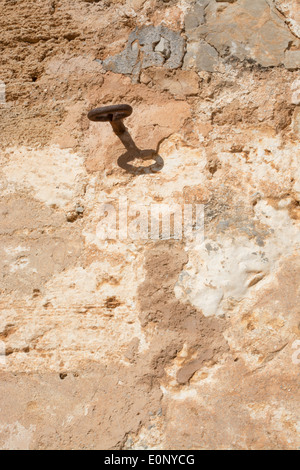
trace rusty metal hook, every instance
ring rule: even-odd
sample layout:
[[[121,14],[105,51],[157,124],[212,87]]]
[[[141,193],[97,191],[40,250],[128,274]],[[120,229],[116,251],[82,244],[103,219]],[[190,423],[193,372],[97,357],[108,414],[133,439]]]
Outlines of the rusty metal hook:
[[[123,120],[131,115],[133,111],[132,107],[130,105],[123,104],[119,105],[116,105],[93,109],[88,114],[88,119],[94,122],[110,122],[114,132],[119,138],[127,150],[135,153],[140,154],[140,151],[132,139],[125,126]]]
[[[164,165],[163,159],[159,156],[155,150],[140,150],[135,144],[123,122],[123,120],[131,115],[133,111],[132,107],[123,103],[122,105],[116,105],[93,109],[88,114],[89,121],[98,122],[110,122],[114,132],[119,138],[127,150],[127,153],[118,158],[118,165],[129,173],[136,174],[143,174],[156,173],[162,169]],[[144,166],[136,167],[128,163],[135,160],[135,157],[144,160],[154,160],[157,162],[147,167],[142,167]]]

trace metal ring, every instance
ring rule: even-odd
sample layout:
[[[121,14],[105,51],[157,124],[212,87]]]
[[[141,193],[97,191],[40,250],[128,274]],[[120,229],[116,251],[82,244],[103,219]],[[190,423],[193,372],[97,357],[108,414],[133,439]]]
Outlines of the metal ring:
[[[88,114],[88,119],[95,122],[103,122],[110,121],[108,122],[116,121],[124,119],[128,117],[132,114],[133,110],[131,106],[124,104],[120,105],[116,105],[98,108],[91,110]]]

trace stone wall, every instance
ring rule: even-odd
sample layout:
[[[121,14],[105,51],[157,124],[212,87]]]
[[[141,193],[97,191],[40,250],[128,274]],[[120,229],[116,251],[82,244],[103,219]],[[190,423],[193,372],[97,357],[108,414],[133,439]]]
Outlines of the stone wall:
[[[300,21],[298,0],[120,0],[17,1],[0,0],[0,93],[1,136],[0,149],[0,265],[0,449],[295,449],[299,447],[299,369],[300,365],[299,256]],[[155,204],[203,207],[205,218],[205,241],[185,235],[179,239],[150,238],[134,239],[127,234],[116,239],[102,239],[97,231],[103,215],[103,202],[117,208],[126,197],[131,227],[136,223],[139,204],[148,210]],[[90,123],[86,113],[96,106],[129,103],[135,112],[125,121],[136,144],[150,157],[134,160],[124,149],[108,123]]]

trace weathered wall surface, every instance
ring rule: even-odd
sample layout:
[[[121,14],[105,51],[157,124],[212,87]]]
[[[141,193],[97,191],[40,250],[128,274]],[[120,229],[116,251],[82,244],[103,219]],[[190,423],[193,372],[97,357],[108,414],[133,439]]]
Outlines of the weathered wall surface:
[[[0,217],[0,449],[294,449],[299,447],[299,369],[300,365],[299,254],[300,21],[298,0],[195,0],[18,1],[0,0],[0,79],[6,87],[0,103]],[[187,237],[180,240],[101,240],[97,234],[102,202],[116,203],[126,195],[129,204],[205,204],[205,242]],[[133,106],[134,112],[126,122],[139,148],[157,150],[160,157],[149,170],[149,161],[131,161],[108,124],[90,123],[85,115],[93,107],[124,102]]]

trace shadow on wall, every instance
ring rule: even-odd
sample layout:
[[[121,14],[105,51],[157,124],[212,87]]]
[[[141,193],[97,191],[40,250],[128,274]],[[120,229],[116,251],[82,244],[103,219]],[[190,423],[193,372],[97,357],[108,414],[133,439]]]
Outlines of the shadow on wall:
[[[123,133],[118,135],[127,150],[127,152],[121,155],[118,159],[118,165],[128,173],[135,175],[149,174],[154,173],[161,171],[164,166],[164,161],[160,155],[159,156],[156,150],[150,149],[142,150],[138,148],[127,129]],[[146,166],[140,164],[143,162],[152,161],[156,162]],[[130,164],[130,162],[135,162],[133,161],[137,160],[137,166]]]
[[[138,153],[134,153],[130,151],[128,151],[119,157],[118,162],[119,167],[123,169],[128,173],[135,175],[149,174],[156,173],[162,170],[164,166],[164,161],[161,156],[157,154],[155,150],[143,150]],[[136,166],[129,163],[134,161],[139,160],[143,162],[150,161],[154,161],[156,162],[148,166],[138,165]]]
[[[162,170],[164,166],[164,161],[158,154],[158,148],[156,151],[152,149],[142,150],[138,148],[123,122],[124,119],[131,115],[133,111],[132,107],[126,104],[121,104],[119,105],[113,105],[100,108],[95,108],[88,113],[88,120],[95,122],[109,122],[114,132],[122,142],[127,151],[127,152],[119,157],[118,161],[118,165],[128,173],[136,175],[156,173]],[[131,165],[130,162],[138,159],[140,163],[151,160],[156,162],[155,163],[147,166],[142,165],[138,166]]]

